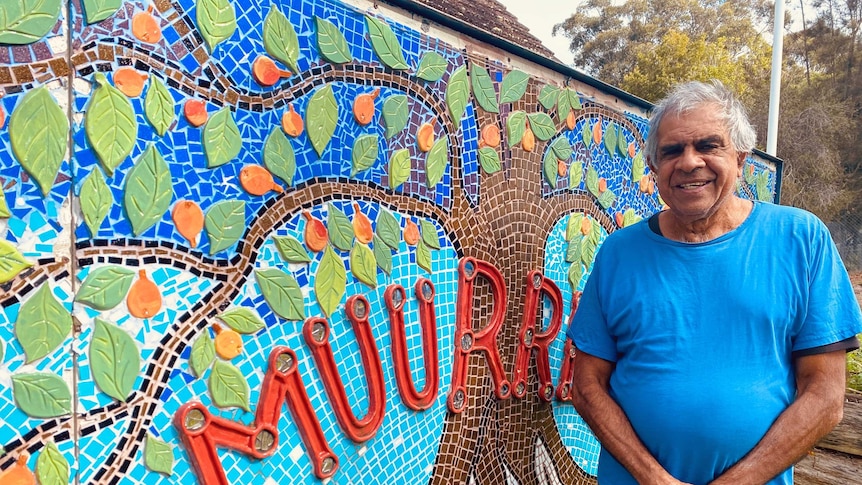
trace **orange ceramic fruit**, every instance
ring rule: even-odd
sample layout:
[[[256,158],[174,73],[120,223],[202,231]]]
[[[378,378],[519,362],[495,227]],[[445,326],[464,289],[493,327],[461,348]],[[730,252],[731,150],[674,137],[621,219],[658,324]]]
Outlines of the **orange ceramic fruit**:
[[[607,181],[604,177],[598,179],[598,190],[600,194],[605,192],[607,189]]]
[[[214,341],[215,351],[220,357],[226,360],[231,360],[242,353],[243,345],[241,336],[235,330],[228,328],[223,328],[217,324],[213,324],[216,335]]]
[[[295,138],[303,132],[304,128],[304,123],[301,116],[295,111],[292,104],[288,104],[288,111],[283,113],[281,122],[283,131],[288,135]]]
[[[156,284],[147,278],[146,271],[142,269],[139,272],[139,279],[132,284],[127,296],[127,304],[130,314],[138,318],[150,318],[159,312],[162,303],[160,292]]]
[[[312,216],[308,211],[304,211],[302,216],[306,219],[306,223],[304,233],[305,244],[312,252],[318,252],[322,250],[326,247],[328,235],[327,229],[322,222]]]
[[[593,128],[593,140],[595,144],[597,144],[601,142],[602,136],[602,129],[601,118],[599,118],[599,119],[596,123]]]
[[[282,78],[290,77],[293,73],[280,69],[273,60],[266,56],[260,55],[254,60],[252,67],[252,74],[258,84],[268,87],[274,85]]]
[[[636,150],[634,142],[630,142],[628,146],[628,155],[633,158],[636,154]]]
[[[373,231],[370,219],[366,215],[361,212],[357,203],[353,203],[354,211],[354,215],[352,223],[356,239],[360,242],[366,244],[372,241],[373,237]]]
[[[208,115],[205,102],[197,99],[190,99],[185,102],[183,109],[184,115],[190,124],[195,127],[200,127],[207,121]]]
[[[562,160],[558,160],[557,167],[558,168],[557,172],[560,177],[564,177],[566,174],[568,169],[566,163]]]
[[[151,4],[145,12],[138,12],[133,17],[131,27],[133,35],[142,42],[154,44],[161,40],[162,34],[159,24],[152,14],[153,8]]]
[[[32,471],[27,467],[27,462],[29,458],[29,453],[23,452],[18,458],[15,464],[0,473],[0,484],[7,485],[36,485],[37,483],[36,478]]]
[[[575,122],[576,120],[574,111],[570,110],[567,116],[566,117],[566,125],[567,129],[571,131],[575,128]]]
[[[196,202],[188,200],[180,200],[175,204],[171,214],[175,226],[177,230],[190,244],[192,248],[196,248],[196,240],[204,226],[204,215],[200,207]]]
[[[404,241],[409,245],[414,246],[418,244],[420,235],[419,229],[417,225],[411,220],[407,218],[406,224],[404,230]]]
[[[592,229],[592,224],[591,220],[587,217],[584,217],[581,222],[581,232],[584,236],[589,235]]]
[[[421,125],[417,132],[417,145],[421,152],[428,152],[432,148],[434,141],[434,132],[433,128],[434,122],[432,121]]]
[[[275,184],[272,174],[266,169],[258,165],[251,164],[244,166],[240,173],[240,182],[242,186],[249,194],[258,196],[263,195],[272,190],[279,192],[284,191],[279,185]]]
[[[372,120],[375,112],[374,101],[379,94],[380,89],[376,88],[373,92],[361,94],[356,97],[353,104],[353,111],[355,119],[359,124],[364,126],[369,124]]]
[[[2,129],[5,123],[6,115],[5,111],[2,106],[1,104],[0,106],[0,129]]]
[[[114,72],[113,79],[115,87],[128,97],[137,97],[142,93],[144,84],[148,77],[148,75],[140,72],[130,67],[123,67]]]
[[[490,124],[485,126],[482,130],[481,135],[481,143],[482,145],[494,148],[498,147],[501,141],[501,134],[499,129],[496,124]]]
[[[617,212],[615,215],[615,221],[618,227],[622,228],[623,226],[624,221],[624,217],[622,212]]]
[[[535,136],[528,125],[522,138],[521,143],[523,150],[528,152],[532,152],[535,147]]]
[[[647,175],[643,175],[639,181],[638,185],[639,187],[640,192],[645,193],[649,192],[648,191],[649,181],[649,176]]]

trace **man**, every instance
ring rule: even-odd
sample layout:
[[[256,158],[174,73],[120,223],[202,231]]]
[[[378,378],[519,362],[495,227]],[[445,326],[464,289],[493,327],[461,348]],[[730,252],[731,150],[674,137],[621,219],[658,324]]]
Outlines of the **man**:
[[[816,217],[802,210],[742,199],[736,195],[736,185],[756,138],[742,106],[719,82],[682,84],[654,109],[646,145],[647,159],[668,209],[641,223],[612,233],[601,247],[569,332],[579,351],[575,364],[573,403],[602,444],[598,473],[599,485],[652,484],[791,484],[793,464],[841,420],[845,387],[845,352],[858,346],[855,335],[862,331],[862,317],[846,272],[825,226]]]

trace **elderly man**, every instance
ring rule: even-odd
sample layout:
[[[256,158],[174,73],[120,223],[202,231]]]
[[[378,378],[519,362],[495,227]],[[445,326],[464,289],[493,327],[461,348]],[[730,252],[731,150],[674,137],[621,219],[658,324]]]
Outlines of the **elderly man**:
[[[799,209],[746,200],[736,196],[736,185],[756,137],[742,105],[719,82],[682,84],[654,109],[645,151],[667,209],[645,221],[611,234],[601,247],[569,332],[579,351],[575,363],[573,404],[602,444],[598,473],[599,485],[650,484],[791,484],[793,464],[841,420],[845,387],[845,352],[859,345],[854,335],[862,331],[862,317],[846,272],[826,227],[814,216]]]

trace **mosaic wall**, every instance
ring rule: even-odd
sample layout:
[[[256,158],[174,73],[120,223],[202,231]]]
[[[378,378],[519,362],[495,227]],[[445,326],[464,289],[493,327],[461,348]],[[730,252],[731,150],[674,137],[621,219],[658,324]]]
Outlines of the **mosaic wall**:
[[[645,112],[601,91],[465,38],[456,32],[377,2],[322,0],[12,0],[0,5],[0,376],[0,483],[13,483],[162,484],[415,483],[528,484],[588,483],[595,472],[599,447],[568,401],[573,352],[563,335],[597,250],[608,233],[660,211],[663,204],[644,164]],[[752,157],[738,190],[746,197],[774,198],[776,166]]]

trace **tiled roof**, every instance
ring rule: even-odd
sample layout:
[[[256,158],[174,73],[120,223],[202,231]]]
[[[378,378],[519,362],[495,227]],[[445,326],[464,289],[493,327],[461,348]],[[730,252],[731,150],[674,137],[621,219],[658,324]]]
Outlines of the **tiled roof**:
[[[543,45],[541,41],[530,33],[527,27],[520,23],[517,18],[508,11],[505,6],[494,0],[410,0],[411,3],[420,4],[437,11],[441,14],[451,17],[518,45],[532,52],[554,59],[553,53]]]

